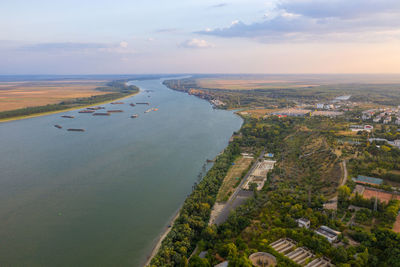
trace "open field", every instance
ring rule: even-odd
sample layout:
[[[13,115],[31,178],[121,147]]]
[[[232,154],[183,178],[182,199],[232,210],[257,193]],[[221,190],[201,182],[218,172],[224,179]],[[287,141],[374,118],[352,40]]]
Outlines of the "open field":
[[[228,79],[220,78],[222,79],[216,78],[201,78],[196,80],[196,82],[201,88],[212,89],[238,90],[249,90],[260,89],[283,88],[299,88],[313,86],[318,86],[318,84],[314,84],[306,83],[295,81],[291,82],[283,80],[274,80],[260,79],[262,80],[257,79],[253,80],[254,79]]]
[[[245,158],[241,156],[235,161],[235,165],[232,165],[228,172],[218,193],[217,197],[217,201],[220,202],[226,201],[229,197],[232,192],[234,191],[235,185],[240,179],[242,177],[242,173],[249,167],[253,159],[251,158]]]
[[[388,203],[388,202],[393,199],[397,199],[400,200],[400,196],[395,194],[388,193],[374,190],[371,190],[367,188],[364,190],[363,197],[367,199],[378,197],[377,198],[382,202]]]
[[[80,80],[72,80],[68,81],[57,81],[23,82],[0,82],[0,112],[4,111],[36,106],[43,106],[49,104],[55,104],[65,100],[107,94],[106,92],[95,90],[97,88],[104,85],[106,81],[86,80],[78,81]]]

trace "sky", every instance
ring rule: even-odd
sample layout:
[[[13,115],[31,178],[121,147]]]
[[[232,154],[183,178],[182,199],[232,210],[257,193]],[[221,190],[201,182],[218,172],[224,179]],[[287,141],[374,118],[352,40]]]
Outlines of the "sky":
[[[112,0],[1,0],[0,5],[0,75],[21,74],[121,74],[164,73],[400,73],[400,0],[198,0]]]

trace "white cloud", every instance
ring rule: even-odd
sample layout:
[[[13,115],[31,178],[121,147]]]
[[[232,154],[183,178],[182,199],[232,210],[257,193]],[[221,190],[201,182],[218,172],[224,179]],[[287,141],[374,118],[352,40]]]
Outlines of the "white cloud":
[[[259,22],[251,23],[245,23],[241,21],[234,21],[229,26],[222,28],[217,28],[210,31],[201,31],[197,33],[222,37],[241,37],[255,39],[264,42],[299,41],[350,41],[363,39],[369,35],[372,41],[378,35],[385,40],[392,39],[397,36],[390,35],[390,31],[396,30],[400,29],[400,0],[281,0],[276,5],[265,12],[263,17]]]
[[[123,48],[128,48],[128,42],[125,41],[121,41],[120,43],[120,47]]]
[[[186,41],[180,44],[180,46],[187,48],[209,48],[214,47],[214,45],[210,43],[205,40],[201,39],[197,39],[195,38]]]

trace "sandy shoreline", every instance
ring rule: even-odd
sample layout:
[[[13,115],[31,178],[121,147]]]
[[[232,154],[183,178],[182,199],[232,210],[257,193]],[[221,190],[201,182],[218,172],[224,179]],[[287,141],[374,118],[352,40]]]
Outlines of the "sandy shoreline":
[[[150,263],[153,258],[158,252],[158,251],[161,246],[162,242],[171,230],[174,224],[174,223],[179,216],[180,214],[180,209],[182,208],[179,208],[179,209],[174,216],[169,222],[168,225],[172,227],[165,226],[167,227],[165,229],[158,238],[157,242],[153,248],[144,265],[142,266],[149,266]]]
[[[89,107],[97,106],[102,104],[106,104],[117,100],[121,100],[135,95],[140,93],[140,91],[130,95],[119,98],[114,99],[87,105],[78,106],[70,108],[59,110],[54,111],[37,113],[29,115],[23,116],[11,117],[13,118],[0,119],[0,123],[18,120],[26,119],[43,116],[60,113],[84,108]]]

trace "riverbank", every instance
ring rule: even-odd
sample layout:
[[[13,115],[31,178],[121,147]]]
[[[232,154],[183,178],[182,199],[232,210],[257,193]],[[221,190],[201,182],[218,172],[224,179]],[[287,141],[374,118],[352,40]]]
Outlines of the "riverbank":
[[[149,266],[151,261],[158,252],[161,246],[163,241],[168,234],[171,230],[173,225],[180,214],[180,208],[176,213],[175,215],[169,222],[165,229],[161,234],[157,240],[157,241],[150,254],[148,257],[144,266]]]
[[[0,123],[26,119],[44,116],[54,114],[80,109],[90,107],[96,106],[109,103],[113,101],[120,100],[136,95],[140,93],[140,89],[139,91],[122,97],[107,100],[92,104],[82,105],[77,106],[53,111],[43,112],[36,113],[28,115],[18,116],[8,118],[0,119]]]

